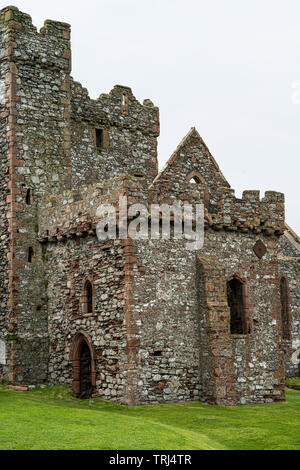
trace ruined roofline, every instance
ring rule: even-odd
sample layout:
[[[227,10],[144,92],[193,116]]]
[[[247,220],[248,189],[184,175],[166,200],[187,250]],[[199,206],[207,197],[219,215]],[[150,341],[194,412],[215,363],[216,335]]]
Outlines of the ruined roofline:
[[[191,136],[196,136],[204,147],[208,153],[211,159],[214,164],[216,169],[222,177],[224,181],[224,186],[230,188],[230,185],[222,173],[216,161],[209,150],[207,146],[194,126],[192,127],[188,133],[183,138],[171,156],[168,160],[155,178],[150,186],[151,189],[160,179],[169,166],[173,164],[178,155],[180,151],[188,141]]]
[[[89,123],[95,127],[102,126],[108,128],[113,126],[142,132],[144,135],[156,137],[160,136],[159,108],[155,106],[149,99],[144,100],[143,105],[137,100],[129,87],[116,84],[108,94],[103,93],[96,99],[90,98],[88,90],[83,87],[81,83],[76,81],[71,76],[71,119],[75,122],[85,122]],[[126,110],[123,109],[123,97],[125,97],[126,103]]]
[[[294,248],[300,253],[300,238],[292,228],[286,223],[285,224],[285,228],[284,235]]]
[[[42,39],[46,37],[52,37],[70,41],[71,29],[71,25],[67,23],[53,20],[46,19],[43,25],[38,32],[37,27],[33,25],[32,18],[30,15],[21,11],[16,6],[8,6],[0,10],[0,34],[2,29],[11,31],[14,30],[18,33],[25,32],[32,36],[36,36]],[[115,93],[126,92],[129,98],[135,105],[139,105],[141,109],[158,113],[158,107],[154,105],[152,101],[147,98],[143,100],[143,103],[139,102],[134,95],[131,88],[127,86],[117,84],[113,86],[109,93],[101,93],[97,99],[92,99],[89,94],[89,91],[82,84],[71,77],[71,80],[75,87],[80,87],[83,95],[87,97],[91,103],[100,104],[98,103],[106,99],[110,99]],[[18,61],[22,60],[22,58],[10,55],[7,48],[5,55],[2,59]],[[71,71],[71,53],[67,54],[64,58],[69,60],[69,63],[67,67],[68,71]]]
[[[102,93],[96,98],[91,98],[88,89],[82,85],[82,83],[76,80],[71,76],[70,78],[73,86],[81,89],[83,95],[85,95],[88,100],[92,103],[98,104],[100,102],[105,99],[109,99],[115,94],[123,91],[127,92],[129,97],[134,103],[139,105],[142,108],[149,110],[155,110],[156,112],[159,110],[158,106],[155,106],[152,101],[148,98],[144,99],[142,103],[137,99],[133,93],[132,88],[128,86],[119,84],[114,85],[112,89],[107,93]]]
[[[188,141],[191,136],[196,136],[207,151],[214,164],[217,171],[221,174],[224,179],[224,186],[218,187],[218,192],[230,195],[238,201],[248,200],[252,200],[256,202],[269,202],[274,195],[278,195],[278,198],[283,200],[284,203],[284,194],[280,192],[276,191],[267,190],[262,198],[260,198],[260,190],[244,190],[241,198],[235,198],[235,191],[228,182],[222,173],[219,166],[214,158],[211,154],[207,146],[194,126],[186,135],[181,141],[171,156],[150,185],[149,189],[154,189],[156,183],[159,183],[160,178],[169,166],[173,164],[178,155],[180,151]]]
[[[290,233],[296,241],[300,244],[300,238],[294,230],[286,223],[285,224],[286,231]]]

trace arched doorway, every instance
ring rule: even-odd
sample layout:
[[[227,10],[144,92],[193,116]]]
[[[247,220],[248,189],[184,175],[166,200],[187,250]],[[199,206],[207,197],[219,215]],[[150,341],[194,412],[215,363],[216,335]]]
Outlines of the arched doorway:
[[[74,392],[78,398],[85,399],[89,398],[94,394],[96,387],[96,381],[95,360],[94,351],[90,340],[85,333],[78,333],[74,339],[72,348],[71,349],[70,359],[72,360],[73,370],[73,380],[72,387]]]
[[[79,358],[80,362],[80,391],[79,398],[84,399],[92,397],[92,390],[91,367],[91,356],[89,348],[86,342],[82,341],[81,345]]]

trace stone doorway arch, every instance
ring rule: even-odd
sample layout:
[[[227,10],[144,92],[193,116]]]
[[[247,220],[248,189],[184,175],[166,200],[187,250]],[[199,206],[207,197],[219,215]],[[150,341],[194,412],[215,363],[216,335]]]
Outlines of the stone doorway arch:
[[[96,378],[95,359],[95,355],[93,347],[89,337],[83,332],[79,332],[74,338],[71,350],[70,357],[73,368],[73,376],[72,389],[78,398],[85,399],[92,397],[95,393],[96,389]]]

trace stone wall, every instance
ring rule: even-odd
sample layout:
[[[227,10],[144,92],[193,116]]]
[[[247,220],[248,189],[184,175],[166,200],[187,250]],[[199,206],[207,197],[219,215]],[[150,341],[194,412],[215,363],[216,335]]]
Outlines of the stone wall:
[[[0,377],[8,379],[8,368],[9,356],[8,351],[10,342],[7,341],[9,333],[7,327],[9,320],[9,308],[8,304],[9,300],[9,244],[9,230],[7,216],[8,208],[7,199],[9,195],[9,162],[7,158],[9,147],[9,140],[7,135],[8,129],[8,119],[9,115],[8,100],[8,86],[6,82],[6,78],[9,73],[9,65],[3,61],[0,65],[0,172],[1,180],[0,203],[0,341],[2,341],[2,353],[0,361]],[[0,34],[0,50],[5,47],[4,42],[4,37]]]
[[[269,191],[261,202],[258,192],[246,192],[241,200],[234,198],[233,192],[226,190],[219,206],[224,211],[213,215],[206,212],[205,221],[205,241],[203,249],[199,252],[188,251],[183,240],[162,240],[132,241],[127,248],[130,259],[130,268],[125,286],[126,296],[126,323],[132,337],[127,336],[127,346],[128,364],[131,368],[131,385],[127,382],[126,386],[130,391],[132,403],[156,403],[200,399],[214,404],[260,403],[284,399],[284,376],[282,354],[280,348],[281,332],[277,256],[278,237],[274,232],[282,230],[283,216],[283,195]],[[203,195],[202,186],[183,184],[177,189],[162,191],[162,187],[146,190],[139,178],[121,176],[104,183],[64,193],[43,202],[43,215],[40,226],[40,238],[44,244],[61,246],[69,240],[83,239],[87,234],[94,235],[97,221],[96,210],[101,202],[111,202],[117,206],[119,194],[126,195],[129,202],[200,202]],[[246,282],[249,319],[249,335],[230,335],[230,318],[226,295],[226,280],[236,274]],[[198,254],[206,266],[203,275],[197,274],[197,259]],[[259,240],[267,251],[258,257],[253,250]],[[53,264],[50,257],[51,270]]]
[[[218,196],[216,192],[218,188],[225,187],[231,188],[229,184],[221,172],[216,162],[204,142],[195,128],[192,128],[190,132],[184,138],[166,164],[153,181],[152,188],[158,185],[158,184],[166,190],[170,190],[179,189],[182,185],[190,180],[194,176],[198,176],[207,189],[209,196],[209,208],[210,212],[217,212],[218,208]]]
[[[47,273],[48,285],[48,313],[50,349],[49,366],[49,381],[71,387],[74,376],[71,359],[72,350],[74,339],[78,333],[82,332],[89,337],[96,359],[96,379],[97,395],[103,398],[123,402],[127,402],[127,370],[125,309],[125,293],[124,270],[125,260],[121,240],[105,244],[101,244],[96,237],[88,237],[69,240],[64,243],[48,243],[45,255],[48,267]],[[90,314],[85,314],[82,305],[84,283],[88,278],[94,286],[94,311]]]
[[[280,323],[277,263],[277,237],[261,237],[268,251],[260,261],[252,250],[258,238],[255,234],[233,234],[208,230],[205,233],[205,244],[199,255],[209,257],[214,268],[213,260],[217,259],[224,267],[223,287],[213,274],[207,285],[209,303],[215,323],[209,326],[200,307],[203,302],[203,293],[197,284],[196,253],[186,250],[182,241],[146,241],[137,243],[137,258],[143,269],[143,274],[136,270],[134,285],[134,320],[139,327],[140,345],[138,356],[138,403],[152,403],[199,399],[210,402],[229,403],[259,403],[284,399],[284,376],[282,355],[280,349]],[[226,280],[236,272],[247,282],[251,333],[247,335],[230,335],[228,308],[225,295]],[[234,365],[234,379],[226,364],[228,357]],[[214,374],[222,377],[218,385]],[[215,329],[219,330],[219,339],[214,334]],[[204,360],[208,362],[203,370]],[[209,380],[208,373],[212,374]]]
[[[300,246],[299,241],[293,232],[288,227],[284,236],[280,237],[279,250],[279,276],[287,277],[289,290],[289,303],[290,325],[290,340],[283,340],[283,349],[285,353],[285,366],[286,376],[300,376]]]
[[[261,200],[258,191],[245,191],[241,199],[237,198],[197,131],[193,128],[179,146],[161,172],[157,175],[157,138],[159,134],[159,111],[149,99],[139,104],[130,88],[118,85],[95,100],[90,99],[87,90],[71,78],[70,25],[47,20],[39,33],[32,24],[31,18],[14,7],[6,7],[0,13],[0,167],[2,186],[0,197],[0,376],[13,381],[28,383],[48,381],[78,387],[78,360],[76,349],[79,335],[84,335],[91,349],[94,393],[105,398],[129,404],[146,404],[200,399],[208,403],[229,404],[259,403],[284,399],[284,373],[282,352],[278,265],[278,238],[284,231],[284,195],[268,191]],[[99,242],[96,237],[97,209],[101,203],[111,203],[119,210],[119,195],[128,197],[128,203],[161,204],[205,203],[205,243],[201,250],[194,252],[187,249],[185,240],[132,240],[125,234],[121,240]],[[226,296],[226,280],[239,275],[247,292],[247,333],[240,335],[230,334],[230,312]],[[290,278],[294,342],[299,338],[298,303],[298,266],[294,253],[286,255],[293,262],[286,267],[282,259],[281,268]],[[85,313],[82,307],[84,283],[88,280],[93,284],[94,312]],[[194,176],[196,184],[189,183]]]
[[[47,379],[48,335],[46,287],[44,280],[42,249],[37,240],[39,222],[37,212],[39,198],[48,192],[57,192],[60,188],[68,186],[70,181],[70,139],[69,135],[70,105],[70,86],[69,82],[70,58],[69,26],[61,23],[47,21],[39,33],[32,24],[30,16],[11,6],[1,10],[0,33],[4,46],[0,51],[2,67],[8,72],[3,76],[8,87],[7,96],[9,150],[3,156],[9,160],[10,193],[8,217],[10,234],[9,301],[10,311],[6,313],[9,320],[9,330],[15,339],[13,358],[10,362],[11,380],[22,382],[41,382]]]
[[[142,106],[133,95],[130,88],[116,85],[109,94],[103,94],[96,100],[90,99],[87,91],[78,83],[72,81],[71,92],[71,143],[72,165],[72,178],[74,187],[84,184],[92,184],[99,181],[107,180],[122,174],[142,174],[149,185],[157,174],[158,169],[157,156],[157,138],[159,134],[159,113],[158,108],[154,106],[150,100],[145,100]],[[103,130],[102,145],[97,149],[95,133],[95,128]],[[126,111],[122,106],[122,100],[125,95],[128,102]]]

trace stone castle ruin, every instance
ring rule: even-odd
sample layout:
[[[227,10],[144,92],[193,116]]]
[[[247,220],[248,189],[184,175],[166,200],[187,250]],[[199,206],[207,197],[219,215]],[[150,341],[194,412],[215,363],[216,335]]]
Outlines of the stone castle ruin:
[[[157,140],[160,131],[159,111],[149,99],[139,104],[128,87],[118,85],[95,100],[90,99],[87,90],[71,78],[70,26],[66,24],[47,20],[39,33],[33,25],[30,16],[12,6],[0,11],[0,167],[1,177],[0,212],[0,379],[19,384],[58,383],[72,388],[78,397],[96,396],[128,404],[150,404],[194,400],[224,405],[261,403],[285,400],[285,376],[299,376],[300,350],[300,240],[284,221],[284,194],[268,191],[261,199],[258,191],[245,191],[241,199],[237,198],[196,129],[191,129],[162,170],[158,173]],[[126,196],[129,203],[162,204],[203,202],[205,209],[205,244],[199,251],[188,251],[183,239],[134,240],[129,237],[100,241],[96,235],[97,209],[101,204],[112,204],[118,209],[119,196]]]

